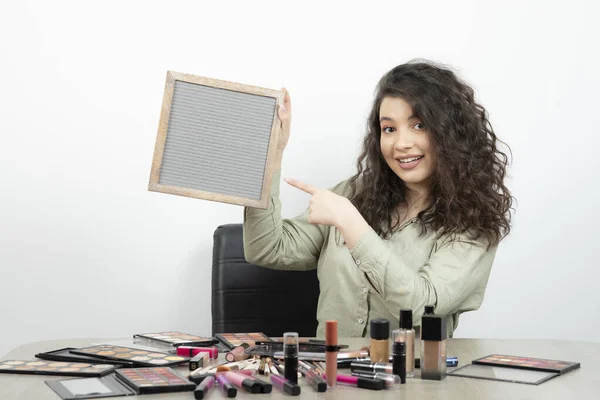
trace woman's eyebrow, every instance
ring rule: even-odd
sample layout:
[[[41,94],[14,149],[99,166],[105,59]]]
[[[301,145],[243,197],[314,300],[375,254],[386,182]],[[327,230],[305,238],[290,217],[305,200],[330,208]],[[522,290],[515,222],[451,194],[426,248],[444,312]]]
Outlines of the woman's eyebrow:
[[[380,119],[380,123],[384,121],[386,121],[395,122],[393,118],[382,116]],[[412,115],[408,117],[409,122],[410,120],[419,119],[415,116],[417,115],[412,114]]]

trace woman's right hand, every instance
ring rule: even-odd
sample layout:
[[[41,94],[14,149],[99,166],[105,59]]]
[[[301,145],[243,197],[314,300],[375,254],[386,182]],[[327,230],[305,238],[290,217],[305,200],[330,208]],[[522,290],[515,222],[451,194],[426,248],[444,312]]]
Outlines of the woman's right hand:
[[[283,152],[288,142],[290,134],[291,118],[291,99],[286,89],[282,87],[282,90],[285,94],[283,105],[280,106],[278,110],[278,116],[281,122],[280,135],[278,142],[278,159],[282,159]]]

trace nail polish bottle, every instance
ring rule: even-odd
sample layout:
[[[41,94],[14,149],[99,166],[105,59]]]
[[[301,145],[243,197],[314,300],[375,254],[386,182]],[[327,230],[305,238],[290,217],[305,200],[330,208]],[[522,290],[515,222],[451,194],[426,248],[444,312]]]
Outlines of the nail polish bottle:
[[[447,335],[446,328],[446,317],[432,314],[427,314],[422,317],[421,331],[422,335],[421,348],[421,378],[431,380],[443,380],[446,376],[446,339]]]
[[[370,333],[371,337],[370,354],[371,361],[375,363],[378,362],[383,362],[387,363],[389,358],[389,320],[382,318],[378,318],[370,320]]]
[[[415,331],[413,328],[413,324],[412,309],[401,309],[399,317],[399,329],[392,332],[392,338],[393,342],[404,341],[406,344],[406,376],[410,378],[414,376],[415,343]]]

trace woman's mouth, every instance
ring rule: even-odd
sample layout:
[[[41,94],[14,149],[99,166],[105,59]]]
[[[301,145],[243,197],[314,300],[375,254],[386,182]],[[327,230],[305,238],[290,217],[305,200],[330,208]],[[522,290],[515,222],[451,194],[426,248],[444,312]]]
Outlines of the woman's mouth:
[[[397,158],[396,160],[401,169],[406,169],[406,170],[415,168],[421,161],[424,157],[425,156],[411,156],[413,157],[409,157]]]

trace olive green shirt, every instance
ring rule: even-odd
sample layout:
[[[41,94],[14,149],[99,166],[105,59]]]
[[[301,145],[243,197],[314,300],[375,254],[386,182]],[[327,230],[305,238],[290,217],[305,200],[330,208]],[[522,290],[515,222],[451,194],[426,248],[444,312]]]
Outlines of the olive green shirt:
[[[381,238],[371,228],[350,251],[335,227],[309,224],[307,220],[308,210],[293,219],[282,219],[279,195],[281,170],[273,173],[269,208],[265,210],[246,207],[244,215],[244,249],[247,262],[264,267],[285,270],[308,270],[316,268],[320,287],[317,314],[318,325],[317,336],[324,337],[325,321],[329,319],[338,320],[339,337],[363,337],[369,334],[369,321],[374,318],[387,318],[391,323],[391,330],[398,328],[399,309],[412,308],[414,325],[419,326],[425,305],[435,305],[435,314],[448,316],[448,334],[450,338],[458,323],[459,315],[464,312],[478,309],[482,302],[496,250],[495,246],[487,250],[487,243],[460,236],[452,240],[441,238],[432,231],[420,236],[421,229],[416,218],[401,225],[387,241]],[[350,188],[347,179],[330,189],[335,193],[347,197]]]

